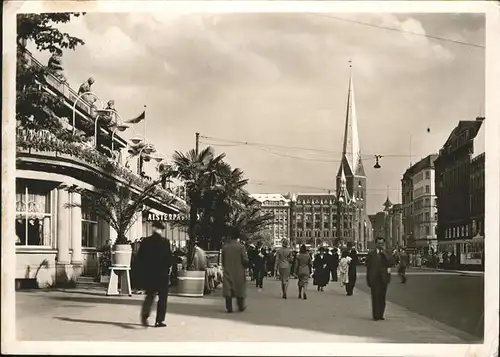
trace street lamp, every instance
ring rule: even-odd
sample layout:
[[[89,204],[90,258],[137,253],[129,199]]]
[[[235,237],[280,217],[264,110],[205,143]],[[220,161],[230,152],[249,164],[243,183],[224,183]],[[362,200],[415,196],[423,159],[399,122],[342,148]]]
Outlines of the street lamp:
[[[122,122],[118,123],[113,130],[111,138],[111,150],[113,153],[114,149],[114,138],[116,131],[118,131],[122,132],[126,130],[131,127],[130,125]]]
[[[113,113],[119,117],[118,113],[113,109],[98,109],[97,112],[97,116],[95,120],[94,127],[94,145],[97,149],[98,126],[97,128],[98,121],[102,116],[107,115],[111,113]],[[121,117],[120,120],[121,122]]]
[[[79,101],[83,102],[82,99],[85,96],[89,95],[93,97],[98,101],[100,105],[98,106],[101,108],[103,107],[103,103],[99,97],[93,92],[89,91],[90,92],[85,92],[81,94],[75,99],[72,110],[73,114],[72,121],[72,135],[76,134],[75,133],[75,130],[76,106]]]

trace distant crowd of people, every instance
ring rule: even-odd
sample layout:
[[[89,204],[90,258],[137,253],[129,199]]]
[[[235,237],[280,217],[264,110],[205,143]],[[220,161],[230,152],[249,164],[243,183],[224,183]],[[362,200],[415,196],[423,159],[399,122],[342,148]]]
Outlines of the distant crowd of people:
[[[236,299],[236,306],[239,312],[246,310],[247,284],[248,274],[259,290],[264,289],[264,277],[276,277],[280,282],[282,299],[288,299],[289,280],[292,276],[297,279],[297,297],[304,300],[308,298],[308,286],[311,279],[318,292],[323,292],[325,287],[331,282],[338,282],[345,290],[347,296],[353,295],[357,277],[357,267],[359,263],[358,253],[353,245],[328,249],[321,247],[316,251],[307,250],[306,245],[301,245],[299,250],[295,251],[291,248],[288,240],[283,240],[280,248],[271,250],[260,247],[247,246],[235,236],[231,236],[226,239],[221,252],[222,269],[217,273],[222,283],[222,294],[227,312],[233,313],[233,299]],[[158,296],[155,327],[166,327],[167,300],[170,286],[175,283],[176,271],[185,268],[185,252],[178,250],[172,252],[170,242],[164,238],[165,226],[160,222],[153,222],[153,234],[137,242],[138,249],[134,252],[132,264],[132,279],[134,287],[140,289],[146,294],[141,310],[141,323],[145,326],[149,326],[148,320],[151,314],[153,300]],[[367,283],[371,290],[372,302],[372,316],[375,321],[384,320],[385,302],[387,287],[390,281],[391,268],[399,263],[399,273],[405,281],[405,270],[409,260],[405,251],[401,251],[394,255],[386,251],[384,238],[376,238],[376,248],[369,252],[366,258]],[[208,278],[210,268],[204,251],[196,245],[194,255],[194,269],[200,271],[205,270]],[[211,285],[206,277],[205,285]]]
[[[256,282],[256,286],[259,290],[263,289],[264,277],[275,277],[282,282],[282,297],[286,300],[289,279],[298,279],[299,294],[302,298],[307,299],[306,291],[309,278],[313,276],[313,283],[319,291],[324,291],[324,287],[331,281],[335,282],[339,281],[346,289],[347,296],[352,294],[356,279],[356,267],[359,263],[358,255],[356,249],[350,244],[344,249],[336,247],[329,249],[321,246],[315,254],[303,244],[298,251],[290,248],[288,242],[285,238],[282,242],[282,248],[272,249],[248,245],[249,272],[250,280]]]

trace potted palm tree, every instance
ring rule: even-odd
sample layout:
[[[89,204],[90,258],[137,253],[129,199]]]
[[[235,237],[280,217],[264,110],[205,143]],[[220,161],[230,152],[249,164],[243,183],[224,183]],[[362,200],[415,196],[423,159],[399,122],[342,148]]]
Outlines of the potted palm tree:
[[[84,205],[90,210],[99,218],[108,223],[110,227],[114,229],[116,233],[116,237],[110,237],[114,242],[111,254],[112,257],[111,262],[111,266],[130,267],[132,254],[132,248],[128,241],[126,235],[143,209],[144,205],[149,199],[153,197],[156,188],[160,181],[154,181],[146,186],[141,192],[135,192],[128,186],[118,183],[110,184],[105,187],[94,192],[88,191],[82,191],[82,204],[69,204],[69,206],[80,206]]]
[[[184,296],[202,297],[204,289],[205,271],[197,271],[194,264],[195,249],[197,238],[200,234],[200,212],[203,206],[203,202],[206,198],[208,192],[216,187],[217,166],[223,159],[225,155],[214,156],[212,148],[208,147],[197,154],[196,150],[191,150],[184,154],[178,151],[174,152],[172,163],[167,165],[162,165],[159,167],[160,173],[164,181],[173,178],[181,180],[185,184],[186,199],[189,206],[189,212],[187,212],[187,219],[178,223],[178,225],[186,226],[189,238],[187,244],[187,269],[178,272],[178,277],[177,294]]]
[[[262,217],[259,209],[244,188],[248,181],[243,176],[243,172],[239,169],[232,169],[230,165],[224,162],[225,154],[214,155],[212,148],[208,147],[198,154],[193,149],[185,154],[178,152],[174,154],[172,164],[163,166],[161,171],[164,178],[177,178],[185,183],[187,199],[189,206],[188,218],[184,221],[177,221],[176,225],[186,227],[189,235],[187,261],[187,270],[179,273],[179,283],[177,287],[177,294],[185,296],[203,296],[203,285],[198,282],[205,279],[205,271],[196,271],[193,265],[195,250],[195,242],[200,241],[210,245],[212,249],[221,249],[222,237],[226,235],[230,226],[237,226],[238,234],[249,235],[261,229],[260,220],[268,222],[269,216]],[[247,215],[245,220],[243,215],[236,215],[243,212]],[[244,227],[246,223],[250,223],[249,227]],[[244,209],[251,207],[250,212]]]

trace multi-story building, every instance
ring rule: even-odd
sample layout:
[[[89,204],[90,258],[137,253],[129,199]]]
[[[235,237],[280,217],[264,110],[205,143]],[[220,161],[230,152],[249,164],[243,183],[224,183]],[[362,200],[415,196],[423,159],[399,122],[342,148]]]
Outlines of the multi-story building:
[[[263,213],[269,213],[273,215],[273,220],[269,223],[268,230],[272,234],[275,247],[281,247],[281,243],[283,239],[290,239],[290,199],[286,198],[280,194],[251,194],[251,196],[261,204],[261,209]]]
[[[49,285],[70,279],[75,280],[81,275],[95,276],[98,268],[97,252],[108,240],[114,241],[118,235],[106,221],[96,216],[82,201],[82,191],[95,191],[113,182],[128,186],[133,192],[141,192],[150,182],[128,169],[112,155],[104,154],[112,152],[110,148],[125,150],[129,143],[115,133],[113,128],[105,125],[93,126],[97,119],[93,106],[65,82],[49,73],[46,84],[40,89],[60,98],[64,105],[55,113],[69,133],[75,129],[89,136],[95,136],[94,127],[98,128],[100,145],[61,139],[50,131],[23,128],[20,121],[16,134],[16,251],[16,279],[21,285],[26,279],[37,282],[39,286]],[[153,198],[146,202],[146,210],[158,214],[177,214],[186,203],[158,186]],[[140,215],[127,233],[127,238],[133,241],[145,235],[152,223]],[[29,66],[42,66],[30,53],[24,52]],[[74,114],[74,120],[64,122],[64,118],[72,118]]]
[[[438,210],[438,225],[437,229],[438,249],[449,253],[453,251],[458,258],[461,265],[472,266],[481,266],[484,252],[484,163],[485,157],[483,152],[474,157],[474,139],[482,132],[484,117],[468,121],[460,121],[454,129],[440,151],[435,163],[436,174],[435,178]]]
[[[292,240],[299,241],[314,245],[314,248],[323,243],[333,246],[335,238],[338,238],[337,223],[337,211],[335,195],[326,193],[315,193],[305,194],[299,193],[297,196],[293,195],[293,206],[291,226],[291,232],[293,232]]]
[[[374,237],[385,237],[388,248],[398,247],[403,246],[403,231],[402,208],[401,204],[395,204],[393,205],[388,196],[384,204],[384,210],[373,215],[370,215],[369,217],[373,226],[373,231]]]
[[[434,160],[439,156],[435,154],[431,154],[424,158],[407,169],[402,178],[402,216],[404,236],[403,239],[405,245],[426,251],[430,248],[435,250],[437,246],[436,225],[437,227],[437,216]]]

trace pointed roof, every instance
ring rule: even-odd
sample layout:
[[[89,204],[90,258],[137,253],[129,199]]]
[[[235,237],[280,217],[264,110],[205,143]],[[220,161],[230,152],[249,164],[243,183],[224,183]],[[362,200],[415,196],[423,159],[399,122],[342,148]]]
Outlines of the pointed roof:
[[[352,67],[350,63],[350,72],[348,88],[348,93],[346,113],[342,157],[347,159],[351,169],[354,173],[359,159],[360,149],[358,133],[357,120],[355,108],[354,93],[352,74]]]
[[[338,202],[343,203],[349,204],[351,201],[349,193],[347,189],[346,182],[346,176],[344,172],[344,167],[342,164],[339,169],[340,173],[340,186],[338,189]]]
[[[355,108],[354,91],[352,75],[352,66],[350,62],[350,71],[348,87],[348,91],[344,132],[342,154],[340,167],[342,166],[346,175],[350,176],[354,175],[361,176],[366,176],[362,163],[361,158],[357,118]],[[339,169],[338,175],[340,175],[340,168]]]
[[[387,198],[383,205],[384,205],[386,211],[390,209],[390,206],[391,208],[393,204],[392,203],[389,198],[388,196]]]

